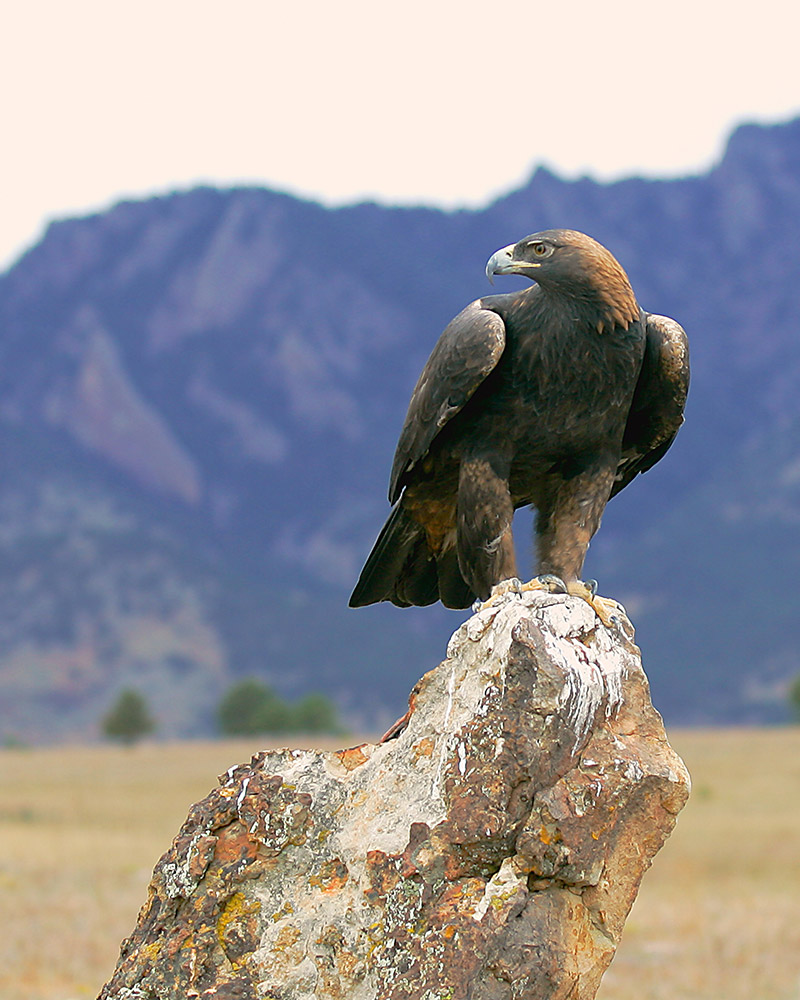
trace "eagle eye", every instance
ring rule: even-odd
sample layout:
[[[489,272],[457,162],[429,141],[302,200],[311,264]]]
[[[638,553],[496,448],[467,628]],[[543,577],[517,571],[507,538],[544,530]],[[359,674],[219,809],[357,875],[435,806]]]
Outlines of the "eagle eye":
[[[543,256],[547,254],[549,249],[547,244],[540,242],[536,242],[531,245],[533,252],[535,256]]]

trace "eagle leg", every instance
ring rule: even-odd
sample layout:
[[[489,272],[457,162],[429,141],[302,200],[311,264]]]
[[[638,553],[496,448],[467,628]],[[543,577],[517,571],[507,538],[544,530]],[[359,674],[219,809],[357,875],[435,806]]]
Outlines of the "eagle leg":
[[[457,538],[456,543],[459,569],[463,578],[480,600],[492,599],[496,586],[517,578],[516,560],[512,534],[514,508],[509,489],[508,476],[509,462],[494,451],[488,454],[468,454],[463,456],[460,463],[457,505]]]
[[[612,464],[604,457],[577,474],[567,477],[561,474],[551,474],[543,483],[537,502],[536,536],[538,553],[538,569],[540,574],[554,574],[566,581],[579,581],[589,543],[599,525],[613,482],[616,465],[616,459]]]

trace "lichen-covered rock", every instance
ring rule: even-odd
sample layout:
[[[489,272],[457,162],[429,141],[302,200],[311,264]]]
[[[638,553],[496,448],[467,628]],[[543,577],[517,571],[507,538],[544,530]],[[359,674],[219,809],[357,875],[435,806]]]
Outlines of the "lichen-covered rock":
[[[137,927],[123,944],[117,971],[101,993],[102,1000],[268,1000],[518,1000],[591,999],[615,949],[642,875],[669,834],[689,792],[688,772],[669,747],[623,613],[613,629],[602,625],[589,605],[575,597],[530,592],[506,597],[469,619],[452,637],[445,661],[422,678],[412,694],[409,724],[396,740],[330,753],[289,750],[262,753],[220,777],[220,787],[194,807],[171,848],[158,864]]]

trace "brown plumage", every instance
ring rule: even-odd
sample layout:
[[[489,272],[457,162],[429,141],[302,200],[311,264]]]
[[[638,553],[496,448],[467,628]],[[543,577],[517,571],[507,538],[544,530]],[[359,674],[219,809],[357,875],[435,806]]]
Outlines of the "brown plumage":
[[[532,235],[492,255],[486,274],[523,274],[536,284],[520,292],[485,297],[472,303],[448,325],[432,352],[413,393],[393,463],[388,494],[393,509],[368,558],[349,603],[355,607],[386,600],[401,606],[430,604],[440,598],[447,607],[467,607],[475,598],[486,599],[496,584],[517,576],[511,526],[514,509],[531,504],[537,511],[538,574],[551,574],[569,584],[579,579],[590,539],[598,528],[607,500],[662,457],[681,426],[689,379],[688,348],[684,332],[676,322],[641,311],[625,272],[608,250],[584,234],[568,230],[550,230]]]

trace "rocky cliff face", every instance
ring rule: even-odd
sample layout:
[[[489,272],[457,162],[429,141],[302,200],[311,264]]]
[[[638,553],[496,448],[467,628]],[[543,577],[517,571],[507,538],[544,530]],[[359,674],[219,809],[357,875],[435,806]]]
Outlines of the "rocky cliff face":
[[[613,954],[642,875],[670,832],[689,792],[688,773],[668,744],[623,613],[612,628],[603,627],[589,606],[577,598],[535,593],[508,596],[469,619],[452,637],[445,662],[424,676],[411,695],[409,723],[396,740],[331,753],[291,750],[264,752],[220,777],[220,786],[194,807],[176,840],[158,864],[137,927],[123,946],[117,970],[100,995],[105,1000],[154,1000],[167,997],[386,1000],[514,1000],[518,998],[590,1000]]]

